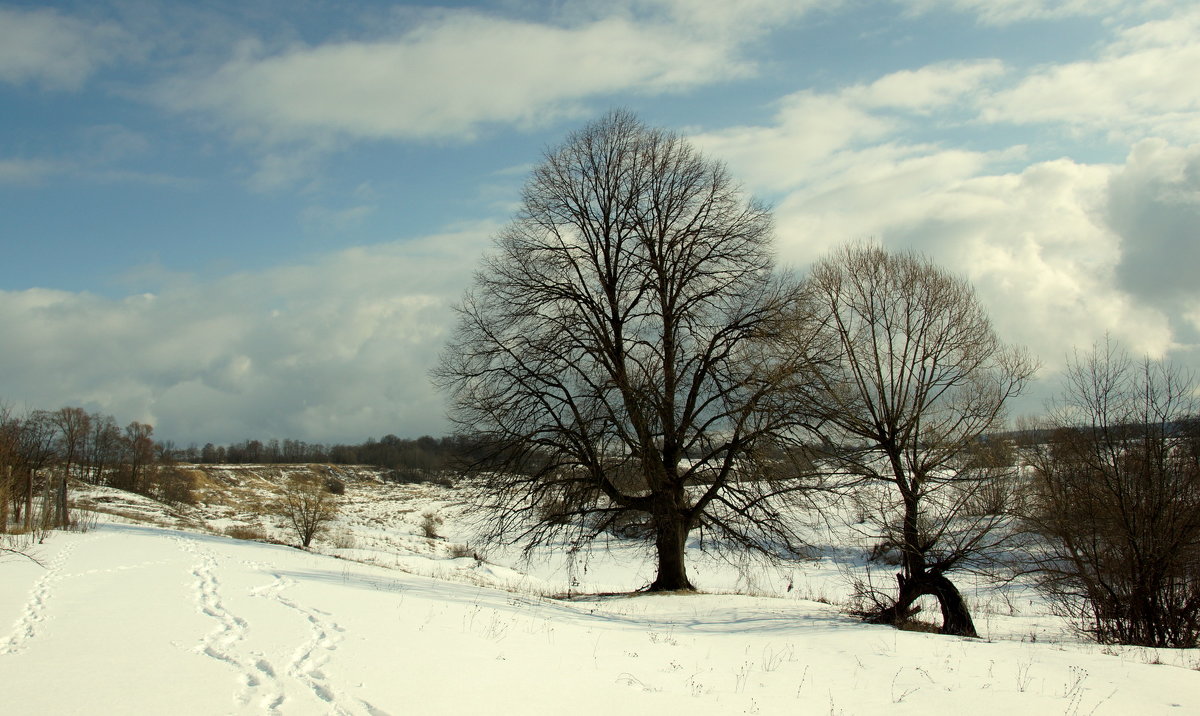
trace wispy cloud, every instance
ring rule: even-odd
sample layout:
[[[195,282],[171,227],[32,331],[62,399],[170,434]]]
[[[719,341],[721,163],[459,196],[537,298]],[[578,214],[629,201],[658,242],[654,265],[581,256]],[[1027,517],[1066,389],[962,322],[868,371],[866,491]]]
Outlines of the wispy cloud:
[[[0,159],[0,185],[29,186],[38,185],[47,178],[63,170],[63,165],[55,161],[44,159]]]
[[[51,9],[26,9],[0,7],[0,81],[16,84],[31,83],[50,90],[77,90],[99,68],[115,61],[126,51],[130,38],[121,28],[110,22],[92,23],[80,18],[68,16]]]

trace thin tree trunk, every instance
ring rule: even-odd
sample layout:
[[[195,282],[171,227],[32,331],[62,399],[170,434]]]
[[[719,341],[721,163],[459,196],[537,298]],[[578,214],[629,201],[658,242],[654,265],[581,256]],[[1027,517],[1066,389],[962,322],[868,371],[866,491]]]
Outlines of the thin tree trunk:
[[[11,465],[4,465],[2,481],[0,481],[0,535],[8,532],[10,500],[12,496],[11,493]]]
[[[33,471],[29,470],[27,476],[25,488],[24,525],[26,532],[33,531],[33,486],[34,482]]]

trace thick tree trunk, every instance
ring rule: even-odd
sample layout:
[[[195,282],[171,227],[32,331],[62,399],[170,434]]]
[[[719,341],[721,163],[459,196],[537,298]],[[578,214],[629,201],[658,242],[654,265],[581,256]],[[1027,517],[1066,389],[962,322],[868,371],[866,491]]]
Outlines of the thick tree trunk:
[[[656,544],[658,563],[657,577],[649,587],[649,591],[670,591],[694,589],[687,576],[685,558],[685,550],[688,530],[682,516],[676,513],[655,514]]]
[[[868,621],[872,623],[889,624],[900,624],[911,615],[912,604],[921,596],[932,595],[938,600],[942,615],[942,626],[940,630],[941,634],[975,637],[979,637],[968,609],[960,593],[950,580],[938,572],[925,571],[908,578],[897,574],[900,589],[898,598],[895,604],[869,617]]]

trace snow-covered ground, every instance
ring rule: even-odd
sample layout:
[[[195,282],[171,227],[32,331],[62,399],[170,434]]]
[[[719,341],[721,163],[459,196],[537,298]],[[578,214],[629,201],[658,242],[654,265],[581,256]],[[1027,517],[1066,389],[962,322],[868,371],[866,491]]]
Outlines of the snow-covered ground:
[[[1001,596],[992,586],[967,583],[983,640],[961,639],[861,624],[839,610],[847,588],[836,550],[818,560],[776,568],[692,555],[692,577],[707,593],[689,595],[577,596],[636,588],[650,577],[642,550],[621,542],[571,566],[553,552],[524,565],[502,550],[476,560],[471,553],[453,490],[426,485],[387,485],[366,480],[349,484],[341,519],[313,551],[132,522],[128,505],[81,533],[54,533],[35,550],[41,566],[14,556],[0,561],[0,712],[11,714],[127,713],[432,714],[844,713],[1101,714],[1200,713],[1200,652],[1103,647],[1076,639],[1026,592]],[[159,524],[211,524],[217,533],[247,521],[208,504],[158,517]],[[426,512],[442,518],[437,539],[422,535]],[[259,519],[268,536],[283,536],[267,517]],[[92,493],[111,505],[116,497]]]

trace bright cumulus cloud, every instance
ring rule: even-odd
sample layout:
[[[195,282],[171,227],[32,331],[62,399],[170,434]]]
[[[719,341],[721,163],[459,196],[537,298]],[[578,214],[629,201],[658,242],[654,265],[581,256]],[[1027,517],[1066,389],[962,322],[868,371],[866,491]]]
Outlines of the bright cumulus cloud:
[[[549,9],[509,2],[386,7],[364,2],[323,9],[256,0],[234,9],[165,7],[153,12],[124,3],[58,1],[36,9],[0,4],[0,127],[0,206],[6,215],[5,262],[0,267],[0,401],[19,407],[82,406],[156,424],[160,436],[183,442],[275,437],[325,441],[445,431],[440,399],[427,379],[488,238],[511,215],[523,177],[544,148],[609,107],[629,107],[653,125],[680,129],[775,207],[781,264],[799,270],[838,242],[867,239],[922,252],[973,282],[1004,339],[1028,346],[1043,362],[1041,394],[1050,394],[1066,356],[1110,334],[1132,350],[1200,367],[1200,84],[1200,14],[1191,3],[930,0],[841,3],[570,0]]]

